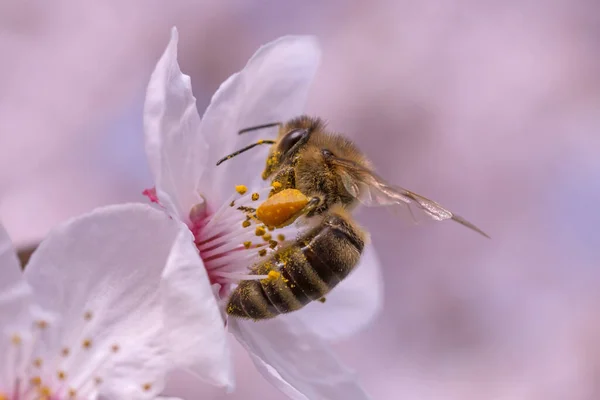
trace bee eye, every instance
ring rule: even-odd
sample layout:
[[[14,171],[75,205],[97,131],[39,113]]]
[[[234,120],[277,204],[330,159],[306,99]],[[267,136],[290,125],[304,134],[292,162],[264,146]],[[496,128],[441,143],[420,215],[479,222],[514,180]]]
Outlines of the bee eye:
[[[279,146],[279,150],[284,154],[288,153],[293,146],[301,139],[307,134],[307,130],[303,129],[296,129],[287,133],[281,140]]]
[[[326,149],[322,149],[321,151],[323,155],[323,156],[328,157],[334,156],[333,155],[333,154],[330,150]]]

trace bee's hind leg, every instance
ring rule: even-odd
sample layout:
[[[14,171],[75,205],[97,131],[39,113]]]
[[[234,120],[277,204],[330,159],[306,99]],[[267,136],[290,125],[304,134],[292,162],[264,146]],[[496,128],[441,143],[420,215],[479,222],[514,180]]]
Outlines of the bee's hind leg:
[[[295,222],[299,218],[305,215],[308,215],[318,208],[321,202],[321,198],[315,196],[311,198],[307,204],[301,209],[288,218],[281,226],[286,226],[291,224]]]

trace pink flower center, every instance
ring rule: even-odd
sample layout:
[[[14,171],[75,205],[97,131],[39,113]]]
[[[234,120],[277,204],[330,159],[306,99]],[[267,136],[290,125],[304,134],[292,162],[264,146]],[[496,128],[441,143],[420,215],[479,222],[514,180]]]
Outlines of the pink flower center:
[[[190,213],[191,224],[190,228],[195,237],[196,244],[212,284],[218,284],[221,288],[220,292],[221,296],[226,295],[232,285],[242,280],[255,279],[264,279],[266,276],[252,274],[252,266],[271,255],[283,244],[287,237],[291,237],[298,229],[291,227],[271,231],[255,217],[256,208],[269,195],[270,187],[250,194],[244,186],[236,186],[237,193],[232,196],[212,213],[206,213],[207,208],[205,202],[193,207]]]

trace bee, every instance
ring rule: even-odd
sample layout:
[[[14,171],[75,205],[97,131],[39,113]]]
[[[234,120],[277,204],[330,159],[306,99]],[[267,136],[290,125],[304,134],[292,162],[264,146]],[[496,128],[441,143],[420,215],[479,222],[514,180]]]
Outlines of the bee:
[[[271,146],[261,178],[271,181],[272,191],[266,202],[291,190],[298,191],[307,198],[302,207],[277,223],[262,219],[265,224],[276,228],[289,225],[301,217],[316,221],[311,228],[292,241],[287,243],[267,259],[251,267],[251,274],[266,275],[267,279],[242,281],[232,292],[228,302],[227,313],[233,316],[258,320],[271,318],[297,310],[314,300],[321,300],[338,284],[350,274],[359,261],[368,237],[367,232],[352,218],[352,211],[359,204],[371,206],[413,205],[436,221],[452,220],[484,236],[490,237],[471,223],[426,197],[387,182],[375,173],[371,163],[355,144],[343,135],[327,130],[323,119],[301,116],[284,123],[271,123],[243,129],[239,134],[271,127],[279,127],[277,140],[261,140],[220,159],[217,165],[256,146],[266,144]]]

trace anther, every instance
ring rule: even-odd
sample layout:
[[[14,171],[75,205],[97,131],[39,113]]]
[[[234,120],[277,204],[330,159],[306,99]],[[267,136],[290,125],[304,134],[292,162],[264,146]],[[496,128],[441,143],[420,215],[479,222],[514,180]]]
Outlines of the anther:
[[[281,188],[282,186],[283,185],[279,182],[276,181],[272,182],[271,186],[275,189]]]
[[[250,241],[245,241],[243,244],[246,249],[248,249],[252,246],[252,242]]]
[[[147,392],[151,390],[152,388],[152,384],[150,383],[146,383],[142,385],[142,389]]]
[[[65,380],[67,376],[65,372],[61,370],[60,369],[57,373],[57,378],[60,380]]]
[[[265,256],[267,252],[266,249],[261,249],[261,251],[260,249],[258,253],[259,255],[259,256],[263,257]]]
[[[40,358],[36,358],[33,363],[33,365],[37,368],[41,368],[42,364],[43,364],[43,360]]]
[[[31,378],[29,382],[30,382],[30,385],[36,387],[40,386],[42,382],[41,377],[37,376],[35,376]]]
[[[259,200],[259,193],[253,193],[251,197],[252,201],[256,201]]]
[[[16,345],[20,345],[22,343],[22,339],[20,335],[16,334],[14,334],[11,339],[12,344]]]
[[[120,350],[120,346],[117,344],[113,344],[111,347],[111,351],[114,353],[116,353]]]
[[[44,320],[38,320],[37,322],[36,320],[36,325],[38,328],[43,330],[43,329],[47,328],[48,324],[48,322]]]
[[[67,357],[70,353],[70,349],[66,347],[62,349],[61,353],[63,357]]]
[[[255,231],[255,235],[257,236],[261,236],[265,235],[266,231],[264,227],[260,226],[258,226]]]
[[[265,233],[262,237],[264,241],[268,242],[272,239],[272,235],[268,233]]]
[[[92,345],[92,343],[91,339],[84,339],[82,343],[82,347],[85,349],[89,349]]]
[[[44,387],[39,388],[38,392],[40,396],[41,400],[49,400],[51,397],[52,393],[50,388],[46,386],[42,386]]]
[[[248,190],[246,186],[244,185],[236,185],[235,188],[236,192],[240,194],[240,195],[244,195],[247,191]]]
[[[281,234],[278,234],[277,236],[277,240],[281,241],[281,242],[285,241],[285,235]]]
[[[242,222],[242,227],[246,228],[250,226],[251,224],[252,223],[248,220],[246,220]]]
[[[68,393],[69,398],[71,399],[75,399],[77,396],[77,391],[75,389],[71,388],[69,388]]]
[[[93,315],[91,311],[87,311],[86,313],[85,311],[84,318],[86,321],[90,321],[92,319]]]

